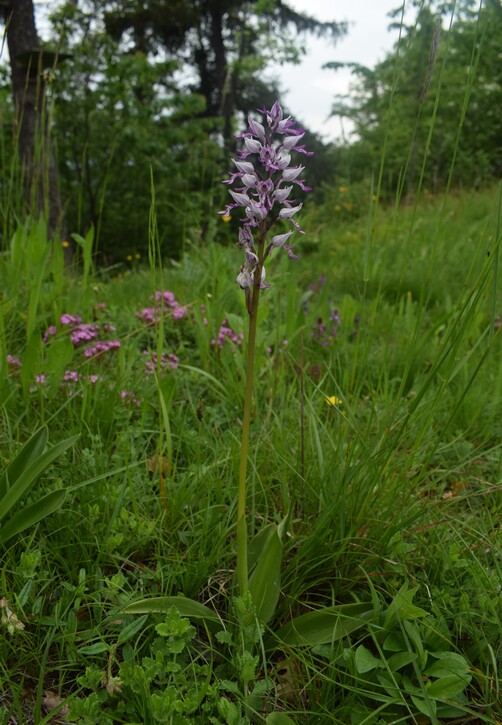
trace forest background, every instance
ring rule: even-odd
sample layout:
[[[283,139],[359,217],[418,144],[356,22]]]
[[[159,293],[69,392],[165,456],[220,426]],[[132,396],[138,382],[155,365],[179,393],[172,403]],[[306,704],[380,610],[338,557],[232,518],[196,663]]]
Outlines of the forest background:
[[[9,240],[16,217],[44,204],[53,229],[85,235],[92,223],[95,230],[95,251],[108,262],[146,253],[151,180],[155,184],[162,246],[168,256],[178,258],[187,240],[198,242],[232,237],[235,228],[223,235],[216,215],[226,193],[220,183],[233,139],[250,111],[270,106],[281,93],[263,75],[270,62],[297,63],[303,40],[309,35],[330,37],[334,43],[348,30],[344,23],[319,21],[293,10],[286,3],[267,1],[243,3],[224,2],[170,3],[168,12],[164,3],[94,2],[55,4],[50,14],[51,40],[42,48],[33,20],[11,35],[11,54],[19,65],[17,99],[22,95],[26,67],[32,67],[32,87],[28,89],[38,101],[26,105],[25,117],[16,134],[9,67],[4,63],[1,80],[2,106],[2,240]],[[477,188],[501,176],[499,111],[502,91],[499,49],[502,26],[500,3],[490,0],[480,10],[472,0],[453,3],[414,2],[415,19],[402,27],[397,47],[372,69],[351,64],[354,81],[349,97],[334,99],[333,113],[351,119],[356,133],[350,143],[326,144],[307,129],[306,141],[315,153],[308,170],[317,204],[333,198],[338,187],[350,187],[352,196],[342,214],[364,212],[371,184],[384,204],[402,196],[410,199],[419,187],[433,194],[451,184],[458,188]],[[28,150],[30,134],[23,134],[31,108],[37,109],[39,126],[50,134],[55,160],[37,196],[23,194],[19,168],[29,155],[47,153],[47,149]],[[399,27],[402,8],[395,8],[393,22]],[[23,0],[28,18],[33,16],[31,3]],[[9,2],[4,3],[4,21],[9,17]],[[385,169],[381,168],[382,148],[385,152]],[[333,73],[342,64],[331,62]]]

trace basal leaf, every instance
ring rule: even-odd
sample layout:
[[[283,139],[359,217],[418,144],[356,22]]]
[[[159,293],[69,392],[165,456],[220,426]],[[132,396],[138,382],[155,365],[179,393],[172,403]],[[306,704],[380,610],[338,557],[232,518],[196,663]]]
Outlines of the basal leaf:
[[[51,492],[33,504],[23,508],[9,519],[5,524],[0,527],[0,544],[4,543],[9,539],[18,534],[60,508],[65,498],[66,494],[65,489]]]
[[[313,646],[321,644],[328,644],[340,639],[370,622],[374,615],[373,607],[367,603],[352,603],[332,606],[310,612],[295,618],[282,627],[276,634],[276,639],[285,644],[292,646]]]
[[[191,619],[198,619],[202,620],[209,626],[214,626],[216,624],[222,625],[220,617],[210,608],[194,600],[180,596],[167,596],[165,597],[154,597],[140,600],[125,606],[122,611],[127,614],[141,614],[166,613],[171,607],[175,607],[179,612],[181,616]]]
[[[272,526],[255,560],[255,565],[249,578],[249,590],[259,620],[266,624],[271,619],[275,611],[280,594],[280,586],[283,545],[275,525]]]

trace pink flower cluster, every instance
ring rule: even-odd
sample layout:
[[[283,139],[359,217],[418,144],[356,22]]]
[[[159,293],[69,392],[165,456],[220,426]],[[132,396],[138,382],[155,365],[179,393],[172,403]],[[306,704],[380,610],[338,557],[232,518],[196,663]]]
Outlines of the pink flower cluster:
[[[143,354],[149,358],[145,360],[144,374],[149,375],[153,374],[157,368],[164,369],[168,367],[174,370],[178,368],[179,364],[179,359],[177,355],[171,353],[167,354],[163,353],[159,366],[157,354],[144,349]]]
[[[158,290],[149,298],[155,305],[144,308],[136,315],[141,319],[151,326],[159,322],[162,315],[168,313],[173,319],[178,320],[183,319],[186,315],[186,307],[179,304],[175,298],[174,294],[170,291],[162,291]]]
[[[75,348],[81,347],[87,343],[94,341],[101,334],[108,334],[115,331],[115,327],[108,323],[101,324],[97,323],[83,323],[82,318],[68,313],[61,314],[60,322],[63,327],[67,328],[71,341]],[[112,340],[110,341],[99,341],[95,345],[84,348],[83,353],[84,357],[90,358],[108,351],[118,349],[121,345],[120,340]],[[57,326],[51,325],[47,329],[43,336],[43,342],[48,342],[49,338],[57,334]]]
[[[221,350],[227,341],[236,345],[241,345],[244,337],[243,333],[235,333],[232,329],[228,324],[228,320],[224,319],[219,329],[218,333],[217,338],[211,340],[211,345],[219,347]]]
[[[6,358],[7,364],[13,368],[20,368],[22,367],[22,363],[20,359],[16,357],[9,354],[7,354]]]
[[[112,340],[108,341],[103,341],[97,342],[94,346],[84,349],[83,353],[84,357],[89,358],[99,355],[111,350],[115,350],[121,347],[121,343],[120,340]]]

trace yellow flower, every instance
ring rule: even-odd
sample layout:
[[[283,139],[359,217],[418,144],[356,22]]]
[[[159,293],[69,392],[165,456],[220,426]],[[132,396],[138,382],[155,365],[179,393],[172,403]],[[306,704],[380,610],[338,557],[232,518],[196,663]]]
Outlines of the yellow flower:
[[[126,258],[127,261],[131,261],[133,260],[133,256],[130,254],[128,254]]]
[[[69,248],[70,246],[70,245],[69,241],[65,240],[64,239],[61,243],[62,247],[65,248]]]
[[[339,186],[339,193],[343,193],[341,194],[348,192],[348,187],[341,186],[340,188]]]
[[[139,260],[141,258],[141,254],[139,253],[135,253],[134,257],[135,257],[136,260]]]
[[[337,396],[333,395],[325,398],[327,405],[334,407],[338,405],[344,404],[343,403],[343,401],[339,398]]]
[[[341,211],[341,206],[337,204],[336,206],[335,204],[335,211],[337,212]]]
[[[231,221],[231,217],[229,213],[228,215],[227,215],[222,216],[222,218],[223,222],[227,223]]]

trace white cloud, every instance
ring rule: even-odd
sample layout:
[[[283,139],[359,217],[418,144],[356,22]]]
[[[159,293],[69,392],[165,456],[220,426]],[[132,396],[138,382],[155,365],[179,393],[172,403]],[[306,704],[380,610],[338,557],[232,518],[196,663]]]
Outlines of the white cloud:
[[[299,66],[277,66],[271,69],[271,75],[279,78],[281,87],[285,91],[284,98],[291,112],[310,128],[319,133],[327,140],[342,136],[340,119],[328,119],[335,95],[348,93],[352,75],[348,69],[335,70],[322,70],[323,64],[330,61],[353,62],[372,67],[390,51],[397,39],[397,31],[389,32],[387,28],[391,20],[386,14],[400,4],[397,0],[321,0],[289,0],[290,4],[297,10],[323,20],[348,21],[349,25],[348,35],[334,45],[325,40],[310,37],[306,39],[306,55]],[[351,127],[346,120],[344,126],[345,134]]]

